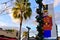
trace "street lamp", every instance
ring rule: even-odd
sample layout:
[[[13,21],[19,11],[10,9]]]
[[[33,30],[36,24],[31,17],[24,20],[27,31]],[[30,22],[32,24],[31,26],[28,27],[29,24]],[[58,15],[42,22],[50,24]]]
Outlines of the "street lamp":
[[[28,29],[28,40],[29,40],[29,32],[31,28],[27,26],[26,28]]]

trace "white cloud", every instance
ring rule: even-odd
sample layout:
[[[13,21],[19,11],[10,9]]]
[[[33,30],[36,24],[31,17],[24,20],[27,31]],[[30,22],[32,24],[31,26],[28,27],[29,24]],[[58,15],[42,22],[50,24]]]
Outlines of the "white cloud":
[[[37,20],[33,20],[32,23],[37,26],[38,24],[39,23],[35,21]]]
[[[43,0],[43,4],[49,4],[54,2],[54,0]]]
[[[43,0],[43,3],[46,4],[54,3],[54,7],[56,7],[58,4],[59,6],[60,0]]]
[[[0,28],[3,28],[4,30],[7,29],[12,29],[19,30],[19,27],[13,26],[9,26],[9,25],[5,23],[0,21]],[[27,29],[22,27],[22,32],[27,31]]]
[[[0,27],[3,26],[7,26],[7,24],[3,22],[0,22]]]
[[[54,7],[58,5],[59,5],[60,1],[60,0],[54,0]]]
[[[36,36],[38,32],[35,30],[31,30],[30,33],[30,38],[32,36]]]
[[[5,28],[7,27],[5,26],[9,26],[5,23],[0,21],[0,28],[6,29]]]

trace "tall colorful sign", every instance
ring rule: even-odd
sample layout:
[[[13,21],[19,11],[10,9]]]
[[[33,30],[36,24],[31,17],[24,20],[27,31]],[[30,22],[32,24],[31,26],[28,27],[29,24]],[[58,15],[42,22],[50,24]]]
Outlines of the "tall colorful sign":
[[[52,16],[50,15],[48,15],[48,5],[43,5],[43,15],[44,19],[43,17],[44,25],[43,23],[44,34],[44,38],[51,37],[51,32],[53,23],[52,25]]]

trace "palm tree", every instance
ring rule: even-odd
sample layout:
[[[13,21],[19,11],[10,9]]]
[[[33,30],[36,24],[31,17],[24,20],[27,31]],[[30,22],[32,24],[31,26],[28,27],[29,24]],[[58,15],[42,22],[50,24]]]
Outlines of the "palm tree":
[[[22,37],[24,38],[21,40],[27,40],[28,36],[28,32],[24,31]]]
[[[22,38],[23,37],[27,37],[28,36],[28,32],[24,31],[23,34]]]
[[[31,17],[32,9],[31,11],[29,0],[16,0],[15,5],[16,6],[12,8],[13,16],[15,19],[20,19],[20,25],[19,36],[19,40],[21,40],[21,30],[23,18],[26,20],[26,19]]]

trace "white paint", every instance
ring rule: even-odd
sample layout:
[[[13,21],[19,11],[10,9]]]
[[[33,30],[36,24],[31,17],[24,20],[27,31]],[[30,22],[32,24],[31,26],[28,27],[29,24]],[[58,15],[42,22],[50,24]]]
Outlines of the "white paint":
[[[56,40],[57,35],[56,30],[55,19],[54,11],[53,6],[53,4],[48,4],[48,11],[49,15],[52,15],[52,22],[53,24],[51,32],[51,36],[53,39],[53,36]]]

